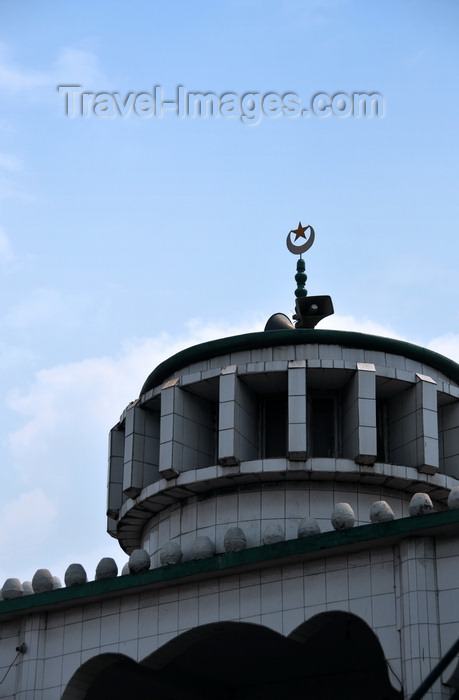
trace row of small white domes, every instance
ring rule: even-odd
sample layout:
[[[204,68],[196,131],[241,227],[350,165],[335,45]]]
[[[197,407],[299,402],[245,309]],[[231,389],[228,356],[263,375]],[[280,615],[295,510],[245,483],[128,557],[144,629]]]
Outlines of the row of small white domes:
[[[38,569],[32,580],[21,583],[17,578],[8,578],[1,589],[1,597],[5,600],[12,599],[35,593],[50,591],[62,587],[61,581],[46,569]],[[355,523],[355,516],[352,507],[346,503],[337,503],[332,511],[331,522],[335,530],[351,529]],[[150,554],[144,549],[135,549],[131,555],[127,564],[123,567],[122,574],[134,574],[149,570],[151,566]],[[245,534],[240,527],[229,527],[224,538],[224,552],[235,552],[245,549],[247,542]],[[198,536],[191,547],[190,560],[204,559],[214,556],[216,552],[214,544],[208,536]],[[425,514],[433,511],[433,503],[426,493],[415,493],[409,504],[410,517]],[[160,553],[160,560],[162,566],[179,563],[182,559],[184,554],[176,541],[169,541],[163,547]],[[372,503],[369,515],[372,523],[386,522],[394,519],[394,513],[386,501],[382,500]],[[87,575],[83,565],[74,562],[67,568],[64,578],[66,587],[87,583]],[[114,559],[106,556],[98,563],[95,574],[95,581],[118,576],[118,568]],[[270,523],[265,526],[262,533],[262,545],[277,543],[285,539],[284,531],[279,524]],[[320,526],[314,517],[305,517],[300,522],[298,528],[298,539],[320,533]],[[459,487],[453,487],[448,498],[448,507],[459,508]]]

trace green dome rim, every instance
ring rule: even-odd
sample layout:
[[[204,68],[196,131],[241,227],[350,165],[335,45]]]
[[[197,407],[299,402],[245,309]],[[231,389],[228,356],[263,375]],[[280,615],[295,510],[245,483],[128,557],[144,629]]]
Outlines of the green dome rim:
[[[344,347],[376,351],[398,355],[431,366],[459,384],[459,364],[439,353],[406,341],[352,331],[304,329],[287,329],[256,332],[227,337],[194,345],[175,354],[158,365],[146,379],[140,393],[140,397],[161,384],[181,369],[189,365],[219,356],[242,351],[272,347],[306,344],[317,345],[336,345]]]

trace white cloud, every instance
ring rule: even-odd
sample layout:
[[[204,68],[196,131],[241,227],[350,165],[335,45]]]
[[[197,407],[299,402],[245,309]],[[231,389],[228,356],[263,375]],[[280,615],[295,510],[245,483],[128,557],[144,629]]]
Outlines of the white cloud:
[[[57,516],[57,509],[54,503],[44,492],[40,487],[19,494],[12,500],[5,503],[0,509],[0,515],[2,526],[0,533],[1,566],[0,571],[0,587],[6,578],[19,576],[22,574],[23,579],[32,577],[35,570],[46,566],[36,567],[32,572],[27,565],[27,560],[32,559],[44,540],[51,539]],[[18,561],[19,553],[21,561]]]
[[[46,87],[55,87],[59,84],[81,84],[89,88],[96,87],[100,90],[107,89],[107,80],[101,68],[97,54],[89,50],[72,47],[65,47],[60,50],[53,65],[40,70],[21,65],[10,54],[7,45],[3,43],[0,47],[0,88],[15,93],[39,89]]]
[[[358,332],[399,339],[407,340],[396,333],[390,326],[377,323],[368,319],[361,320],[349,315],[347,316],[334,314],[320,322],[319,329],[323,329],[342,330]]]
[[[94,89],[98,91],[106,90],[110,88],[107,78],[101,68],[98,57],[94,52],[70,47],[61,50],[53,68],[54,81],[56,85],[61,84],[71,85],[76,84],[81,85],[86,89]]]
[[[5,505],[2,510],[2,522],[9,526],[0,531],[0,542],[2,547],[11,537],[12,533],[19,542],[27,540],[26,534],[35,536],[35,538],[43,533],[48,532],[57,512],[53,504],[46,496],[40,488],[23,492],[16,498]]]
[[[41,87],[49,83],[49,77],[46,73],[32,69],[25,69],[18,66],[11,58],[8,54],[7,48],[5,44],[0,44],[0,88],[16,92],[27,89]]]
[[[29,579],[37,568],[46,567],[62,579],[67,565],[79,560],[92,578],[94,568],[101,556],[113,556],[118,550],[105,531],[106,468],[108,431],[117,421],[125,406],[137,396],[148,374],[162,361],[185,347],[219,337],[260,330],[260,323],[235,328],[208,325],[199,327],[195,321],[181,339],[173,339],[166,334],[129,343],[114,357],[91,358],[38,371],[27,392],[12,391],[7,398],[8,407],[22,419],[21,426],[6,437],[10,456],[10,468],[19,484],[19,495],[13,494],[13,504],[7,503],[4,491],[2,527],[16,543],[16,550],[3,540],[0,549],[4,577],[17,576]],[[24,562],[22,548],[14,536],[19,509],[31,528],[37,511],[42,519],[33,538],[34,548]],[[27,500],[22,492],[43,495],[37,501],[37,509],[32,509],[33,499]],[[118,562],[125,563],[126,555],[119,549]],[[47,512],[54,516],[47,521],[43,514]],[[48,530],[45,526],[46,522],[52,525]],[[17,509],[16,500],[22,507]]]
[[[449,333],[435,338],[428,343],[428,348],[448,357],[456,362],[459,362],[459,334]]]

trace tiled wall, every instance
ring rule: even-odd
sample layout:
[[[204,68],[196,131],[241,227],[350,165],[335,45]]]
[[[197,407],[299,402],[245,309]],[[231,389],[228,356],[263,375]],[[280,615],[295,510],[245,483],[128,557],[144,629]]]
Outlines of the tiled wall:
[[[438,470],[439,462],[437,405],[437,384],[428,376],[416,373],[416,382],[389,400],[389,429],[390,461],[415,467],[421,472],[434,473]]]
[[[301,519],[307,516],[316,517],[322,532],[332,530],[331,516],[334,505],[341,502],[349,503],[354,510],[357,525],[370,523],[369,513],[372,503],[377,500],[387,500],[394,512],[396,518],[408,516],[408,505],[412,494],[378,487],[343,483],[305,482],[275,483],[248,486],[231,493],[212,494],[207,497],[192,497],[186,504],[170,506],[151,519],[142,534],[142,545],[151,555],[153,568],[160,565],[159,557],[161,548],[170,540],[177,541],[181,546],[185,560],[189,558],[192,545],[197,536],[207,535],[215,545],[217,552],[224,552],[223,539],[228,528],[236,526],[242,528],[246,535],[248,547],[259,546],[262,542],[263,529],[268,525],[277,524],[281,526],[287,539],[297,539],[298,525]]]
[[[186,470],[210,465],[216,462],[216,407],[210,402],[205,400],[178,386],[178,379],[166,383],[161,392],[161,424],[159,462],[159,471],[162,476],[169,477]]]
[[[433,538],[421,538],[403,541],[399,547],[399,559],[396,572],[397,603],[400,613],[401,640],[404,678],[407,693],[413,693],[428,674],[434,665],[440,661],[441,655],[436,576],[435,545]],[[441,680],[437,680],[429,694],[432,700],[442,698]],[[448,649],[442,649],[444,654]]]
[[[457,636],[459,627],[459,590],[457,586],[457,569],[459,550],[457,538],[440,539],[435,543],[430,537],[405,540],[399,547],[388,547],[283,566],[277,566],[236,575],[232,574],[181,585],[170,584],[161,590],[145,591],[87,604],[81,604],[63,611],[35,614],[2,625],[0,641],[0,678],[4,675],[15,654],[15,646],[25,640],[29,650],[12,669],[0,687],[3,700],[59,700],[72,676],[86,662],[103,654],[121,655],[140,662],[177,635],[198,626],[220,621],[238,621],[259,624],[288,637],[305,621],[324,611],[344,611],[356,615],[369,625],[377,635],[390,668],[392,684],[402,681],[408,698],[439,656],[445,653]],[[427,698],[437,700],[448,698],[450,691],[438,682]],[[438,602],[436,589],[438,578]]]
[[[288,374],[288,455],[290,459],[300,461],[306,459],[308,452],[307,430],[305,429],[307,418],[306,360],[298,360],[289,363]]]
[[[138,495],[144,486],[155,481],[159,478],[159,456],[160,416],[158,411],[145,411],[137,403],[126,411],[124,426],[124,452],[123,475],[123,491],[125,495],[132,498]]]
[[[354,459],[357,463],[370,465],[374,464],[377,454],[376,425],[376,398],[375,365],[366,363],[356,363],[357,370],[346,385],[346,389],[343,393],[342,419],[342,456],[350,459]]]
[[[442,655],[459,639],[459,588],[456,584],[459,570],[459,539],[454,536],[442,538],[438,538],[435,544],[436,568],[436,581],[438,600],[438,617],[440,629]],[[445,670],[442,676],[444,682],[449,681],[458,664],[454,660]],[[455,671],[455,688],[459,687],[459,672]]]

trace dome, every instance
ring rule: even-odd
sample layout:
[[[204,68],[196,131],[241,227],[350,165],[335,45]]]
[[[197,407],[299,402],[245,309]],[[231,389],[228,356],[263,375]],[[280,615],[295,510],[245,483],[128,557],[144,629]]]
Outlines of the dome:
[[[203,343],[179,352],[156,367],[147,378],[136,401],[130,403],[111,432],[108,501],[108,531],[127,553],[144,547],[152,556],[152,566],[159,566],[161,547],[174,540],[186,559],[191,557],[191,542],[201,536],[209,536],[219,553],[224,551],[224,533],[231,527],[239,527],[247,534],[247,547],[261,545],[264,527],[273,523],[284,529],[286,539],[297,536],[299,522],[304,518],[316,518],[321,531],[328,531],[334,503],[347,502],[355,513],[356,525],[370,523],[369,510],[372,502],[387,501],[397,517],[408,514],[409,501],[415,491],[427,491],[438,509],[446,508],[447,497],[459,474],[453,447],[448,447],[448,432],[458,420],[455,408],[458,396],[459,366],[442,355],[403,341],[355,332],[293,328],[245,334]],[[285,506],[260,507],[252,519],[239,516],[247,491],[263,503],[268,488],[278,489],[276,499]],[[199,513],[208,509],[214,524],[215,512],[236,497],[239,510],[218,526],[206,531],[204,515],[199,526]],[[183,522],[190,518],[194,525],[186,532],[164,524],[178,507]],[[314,510],[313,490],[318,490],[331,502],[326,518]],[[302,509],[286,507],[293,499],[293,489],[305,505]]]

